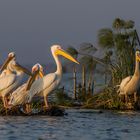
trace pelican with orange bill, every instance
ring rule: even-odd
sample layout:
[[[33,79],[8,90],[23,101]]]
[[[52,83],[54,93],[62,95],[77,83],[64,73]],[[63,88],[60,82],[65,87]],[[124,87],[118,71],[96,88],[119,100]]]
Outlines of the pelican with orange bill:
[[[57,68],[56,72],[45,75],[44,77],[37,80],[32,84],[28,94],[28,102],[29,104],[32,100],[32,99],[35,95],[39,96],[43,96],[44,97],[45,107],[49,109],[48,98],[49,93],[50,93],[58,87],[61,81],[62,77],[62,66],[58,56],[60,55],[66,58],[75,63],[79,64],[79,62],[72,57],[72,56],[62,49],[60,45],[54,45],[51,47],[51,51],[57,66]]]

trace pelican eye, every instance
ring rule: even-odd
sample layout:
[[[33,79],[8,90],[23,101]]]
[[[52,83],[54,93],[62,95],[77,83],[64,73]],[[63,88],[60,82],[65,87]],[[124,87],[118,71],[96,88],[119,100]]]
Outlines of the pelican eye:
[[[58,47],[57,45],[57,49],[60,49],[59,45]]]
[[[36,65],[32,68],[32,72],[34,72],[38,70],[38,66]]]

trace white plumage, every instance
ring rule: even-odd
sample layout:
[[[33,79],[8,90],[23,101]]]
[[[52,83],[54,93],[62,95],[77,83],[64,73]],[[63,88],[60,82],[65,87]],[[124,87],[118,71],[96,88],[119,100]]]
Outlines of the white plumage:
[[[26,99],[27,91],[25,90],[27,85],[26,83],[16,89],[12,94],[11,93],[10,99],[8,103],[8,107],[10,107],[18,105],[23,105],[26,101]]]
[[[51,73],[47,75],[42,78],[37,80],[33,83],[29,92],[29,98],[28,102],[31,102],[33,96],[34,97],[36,95],[43,96],[45,93],[46,97],[49,93],[50,92],[54,89],[54,87],[56,88],[59,84],[61,80],[61,77],[57,79],[57,74],[55,73]]]
[[[41,79],[36,80],[32,85],[30,89],[28,94],[29,96],[28,102],[31,102],[32,99],[35,95],[44,96],[44,100],[46,108],[48,108],[49,107],[48,102],[48,97],[47,97],[50,92],[57,88],[61,80],[62,76],[62,66],[58,57],[58,55],[61,55],[74,62],[79,64],[75,59],[63,50],[62,50],[61,46],[57,45],[53,45],[51,48],[51,51],[56,63],[57,67],[57,68],[56,72],[52,73],[49,74],[45,76]]]
[[[12,94],[11,93],[10,99],[8,103],[9,108],[10,107],[18,105],[22,105],[26,103],[27,103],[27,98],[28,92],[27,88],[28,84],[29,84],[31,83],[27,83],[32,79],[30,77],[27,82],[16,89]],[[32,73],[35,74],[35,72],[39,71],[39,73],[39,74],[37,74],[35,78],[36,79],[38,79],[39,76],[41,77],[42,76],[38,75],[40,74],[40,71],[43,77],[43,67],[39,64],[38,63],[36,64],[32,67]]]
[[[129,76],[125,78],[124,78],[119,86],[119,90],[118,91],[119,95],[125,95],[124,88],[128,83],[131,79],[132,77],[133,76]]]
[[[0,80],[0,96],[2,97],[4,105],[4,107],[7,107],[7,103],[6,96],[7,96],[19,86],[20,86],[24,75],[24,71],[25,72],[29,74],[30,72],[26,69],[22,67],[18,64],[16,63],[15,59],[10,61],[9,61],[7,65],[7,69],[11,72],[9,74],[5,74],[7,75],[1,77]]]
[[[140,52],[138,51],[136,51],[135,56],[136,57],[135,62],[136,60],[135,67],[135,71],[133,75],[131,76],[129,76],[123,79],[121,83],[118,91],[119,93],[119,95],[124,95],[125,97],[125,101],[127,102],[128,95],[134,95],[134,99],[135,103],[137,101],[137,97],[136,96],[137,92],[140,87],[140,70],[139,66],[140,58]]]
[[[3,65],[2,65],[0,69],[1,73],[0,74],[0,78],[7,75],[7,74],[11,74],[13,72],[11,71],[7,68],[8,62],[16,59],[16,56],[14,52],[10,52],[8,55],[7,59],[6,60]]]

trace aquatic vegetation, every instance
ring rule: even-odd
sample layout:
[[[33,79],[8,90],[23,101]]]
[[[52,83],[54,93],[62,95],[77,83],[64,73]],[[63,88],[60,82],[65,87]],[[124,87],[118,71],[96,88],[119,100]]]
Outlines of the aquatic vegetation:
[[[83,106],[83,108],[90,108],[99,109],[103,108],[101,109],[106,109],[121,110],[134,109],[134,107],[132,105],[128,104],[126,104],[122,101],[120,99],[115,89],[111,87],[106,87],[102,92],[95,94],[90,98],[87,100]]]
[[[100,63],[102,63],[103,62],[99,59],[93,56],[93,54],[97,51],[97,47],[96,49],[91,43],[83,43],[81,44],[79,49],[77,49],[74,47],[70,46],[67,50],[71,55],[79,59],[81,65],[82,81],[80,83],[77,83],[77,79],[76,74],[77,76],[77,71],[75,66],[73,66],[73,84],[74,82],[73,90],[74,98],[76,99],[80,99],[78,98],[80,93],[82,92],[82,96],[80,95],[82,98],[85,93],[85,96],[87,91],[89,93],[93,92],[93,86],[94,82],[93,77],[93,71],[95,70],[97,62]],[[81,89],[81,92],[77,91]],[[78,86],[76,85],[78,84]]]
[[[122,79],[127,76],[133,74],[134,70],[135,58],[135,51],[137,47],[137,45],[140,45],[140,43],[138,35],[136,30],[135,27],[134,21],[130,20],[125,20],[118,18],[116,18],[113,22],[112,28],[104,28],[100,30],[99,29],[98,37],[98,41],[100,45],[106,52],[111,51],[112,51],[112,59],[110,56],[110,62],[106,64],[108,64],[108,70],[111,74],[111,81],[112,85],[115,85],[121,82]]]
[[[104,28],[99,31],[98,36],[98,40],[100,47],[104,48],[105,54],[100,58],[95,57],[94,55],[97,49],[93,44],[89,43],[82,43],[79,48],[71,46],[66,50],[70,53],[66,53],[59,45],[55,45],[51,47],[52,54],[56,62],[57,68],[56,72],[48,74],[41,79],[35,81],[31,80],[32,82],[29,91],[29,96],[26,98],[28,105],[30,102],[33,109],[39,109],[42,113],[46,113],[43,107],[42,99],[40,100],[32,100],[36,94],[37,95],[42,96],[47,110],[48,107],[49,109],[48,98],[49,93],[56,89],[59,84],[61,80],[62,74],[62,66],[57,55],[61,55],[74,62],[78,64],[80,61],[79,71],[78,70],[75,64],[72,65],[73,69],[73,98],[69,97],[64,88],[63,89],[59,89],[55,91],[55,100],[50,104],[60,106],[58,105],[71,107],[76,106],[81,106],[84,108],[92,108],[99,109],[97,108],[110,109],[132,109],[139,108],[139,101],[135,104],[131,96],[129,99],[129,103],[125,104],[119,97],[117,92],[116,85],[119,85],[122,79],[127,76],[132,74],[134,72],[135,58],[135,52],[138,44],[140,45],[138,34],[135,28],[134,22],[130,20],[124,20],[116,17],[112,24],[112,28]],[[103,65],[102,66],[101,71],[104,75],[103,79],[105,84],[104,87],[105,87],[102,91],[98,93],[94,93],[95,84],[94,77],[95,72],[99,64]],[[6,111],[10,114],[17,111],[17,114],[20,114],[19,106],[14,106],[11,110],[3,108],[2,104],[0,102],[0,112]],[[80,71],[81,75],[81,81],[78,82],[77,77],[77,73]],[[30,72],[23,68],[21,69],[32,77],[34,77]],[[3,100],[5,108],[9,106],[6,103],[6,99],[4,96]],[[17,71],[13,70],[13,74],[17,73],[20,65],[16,65]],[[7,66],[4,64],[1,69],[2,70],[6,69]],[[43,94],[39,93],[43,92]],[[77,58],[79,61],[78,63]]]
[[[66,92],[65,92],[63,88],[59,89],[58,88],[55,92],[55,99],[54,104],[60,106],[60,105],[63,106],[72,107],[74,104],[74,100],[70,97],[68,96]]]
[[[10,109],[5,109],[3,106],[0,111],[0,116],[11,116],[9,115],[16,116],[28,116],[39,115],[54,116],[62,116],[66,115],[64,108],[61,108],[57,106],[51,106],[50,108],[46,109],[44,107],[40,106],[37,107],[39,108],[33,108],[32,112],[28,112],[30,113],[25,112],[23,106],[15,106]]]
[[[133,109],[138,107],[138,103],[135,104],[132,98],[129,98],[129,103],[127,104],[120,100],[120,98],[117,93],[116,85],[119,85],[122,79],[128,75],[132,75],[134,71],[135,61],[135,52],[137,47],[140,43],[137,31],[136,32],[134,21],[130,20],[125,20],[118,18],[117,18],[113,21],[112,28],[104,28],[100,30],[99,31],[98,36],[98,40],[100,47],[104,49],[105,53],[105,54],[101,59],[94,57],[94,54],[96,51],[93,46],[93,45],[89,43],[83,44],[83,46],[78,49],[74,47],[67,48],[72,55],[74,55],[78,58],[82,65],[81,72],[82,81],[79,83],[76,82],[76,69],[74,72],[74,96],[76,93],[75,99],[79,100],[85,103],[83,107],[88,108],[93,108],[116,109]],[[93,69],[95,71],[97,63],[101,64],[104,71],[105,79],[104,77],[105,83],[105,85],[108,85],[103,91],[97,94],[95,92],[93,95],[94,89]],[[94,50],[93,52],[90,50]],[[109,79],[108,77],[109,74]]]

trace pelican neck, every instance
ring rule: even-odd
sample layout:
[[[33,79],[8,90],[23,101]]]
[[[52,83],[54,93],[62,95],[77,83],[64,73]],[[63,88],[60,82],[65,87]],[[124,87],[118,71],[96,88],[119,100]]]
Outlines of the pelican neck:
[[[53,56],[56,63],[57,69],[55,73],[59,75],[62,75],[62,66],[60,61],[58,57],[58,55],[57,55],[52,51]]]
[[[135,70],[134,74],[137,75],[139,75],[140,76],[139,63],[139,62],[136,58]]]
[[[15,68],[14,67],[12,64],[13,63],[10,63],[7,68],[9,72],[10,71],[12,73],[16,73],[18,75],[22,75],[24,72],[20,70],[19,71]]]

